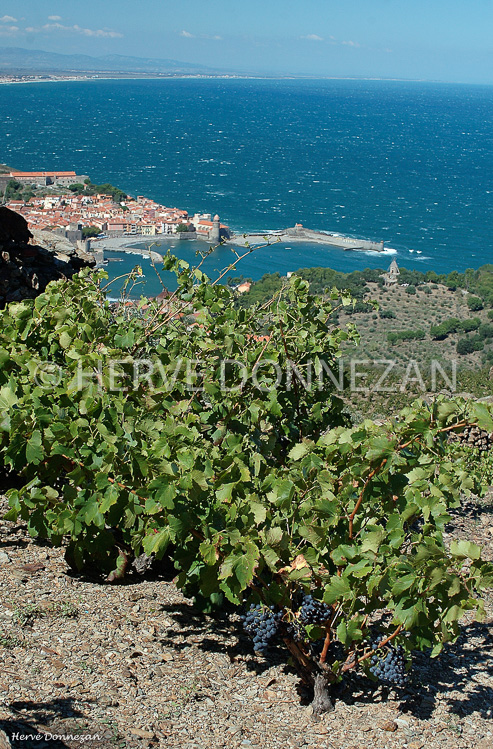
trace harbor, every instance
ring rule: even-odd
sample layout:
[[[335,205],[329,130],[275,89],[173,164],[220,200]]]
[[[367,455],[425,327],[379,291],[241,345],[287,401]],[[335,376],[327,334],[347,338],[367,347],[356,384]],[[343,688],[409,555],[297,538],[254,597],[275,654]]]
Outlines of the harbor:
[[[241,247],[245,248],[258,245],[296,243],[312,243],[327,246],[328,249],[338,248],[346,251],[375,252],[381,253],[386,251],[383,241],[379,242],[365,240],[327,232],[312,230],[304,227],[297,223],[294,227],[281,230],[274,230],[263,233],[257,232],[245,234],[241,234],[230,232],[229,236],[223,236],[220,242],[214,242],[212,238],[194,234],[192,241],[206,243],[210,246]],[[170,239],[175,241],[180,238],[180,234],[164,235],[158,235],[152,237],[138,236],[115,236],[91,241],[91,250],[95,254],[98,265],[106,264],[108,257],[107,253],[121,252],[140,255],[157,263],[162,262],[162,254],[169,249]],[[290,247],[284,247],[285,251],[289,252]],[[156,252],[153,248],[161,250]]]

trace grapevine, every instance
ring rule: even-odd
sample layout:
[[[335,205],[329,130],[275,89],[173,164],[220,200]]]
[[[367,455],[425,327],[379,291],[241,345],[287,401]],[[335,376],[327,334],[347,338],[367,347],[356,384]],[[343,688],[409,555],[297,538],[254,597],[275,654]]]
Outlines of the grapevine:
[[[109,582],[120,580],[135,559],[159,559],[170,553],[177,572],[176,584],[204,607],[220,606],[225,601],[246,612],[244,626],[257,652],[267,656],[272,643],[284,643],[302,680],[313,688],[315,713],[329,708],[331,686],[353,670],[399,684],[405,679],[404,666],[413,650],[430,650],[433,658],[458,637],[463,612],[473,610],[483,616],[482,593],[493,584],[493,566],[482,559],[480,547],[466,539],[445,545],[443,531],[462,495],[476,488],[465,455],[448,438],[470,426],[489,435],[493,432],[491,408],[482,403],[439,397],[431,404],[416,400],[395,419],[352,425],[326,371],[336,367],[344,340],[358,340],[355,328],[340,329],[331,322],[336,307],[351,301],[337,290],[327,300],[311,296],[307,282],[291,277],[271,301],[261,306],[239,310],[232,292],[181,261],[166,256],[164,267],[177,273],[177,287],[164,310],[145,299],[132,315],[126,305],[110,307],[101,288],[104,272],[52,284],[36,300],[13,304],[0,311],[0,468],[15,473],[19,485],[9,491],[9,519],[23,518],[31,533],[67,547],[67,561],[81,571],[90,564]],[[369,633],[384,616],[383,639],[373,648]],[[39,377],[48,366],[61,377]],[[316,387],[306,385],[311,374]]]

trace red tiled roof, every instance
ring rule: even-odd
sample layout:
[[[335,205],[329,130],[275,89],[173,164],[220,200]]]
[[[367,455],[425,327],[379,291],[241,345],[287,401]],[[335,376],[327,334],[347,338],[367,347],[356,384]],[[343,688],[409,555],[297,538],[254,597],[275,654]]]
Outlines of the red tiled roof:
[[[48,176],[65,177],[72,177],[76,176],[76,172],[72,171],[58,172],[53,171],[37,172],[32,172],[12,171],[9,176],[16,177],[14,176],[29,177],[44,177]]]

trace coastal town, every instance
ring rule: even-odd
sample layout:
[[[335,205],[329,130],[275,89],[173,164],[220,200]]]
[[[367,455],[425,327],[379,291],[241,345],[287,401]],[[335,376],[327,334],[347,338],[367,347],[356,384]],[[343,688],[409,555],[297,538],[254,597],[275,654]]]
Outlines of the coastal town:
[[[231,236],[229,227],[221,223],[218,215],[196,213],[191,217],[186,210],[173,207],[166,207],[145,196],[130,197],[123,194],[115,194],[85,190],[92,185],[87,175],[79,175],[74,171],[45,171],[25,172],[13,170],[1,177],[0,191],[7,195],[8,185],[18,185],[31,190],[30,198],[6,199],[5,205],[25,217],[31,231],[51,231],[64,236],[74,242],[82,240],[87,237],[149,237],[174,234],[183,239],[195,238],[218,242]]]
[[[265,233],[233,234],[229,227],[221,222],[218,214],[200,213],[189,214],[186,210],[175,207],[167,207],[143,195],[132,197],[110,184],[94,185],[88,176],[71,171],[23,171],[7,169],[0,175],[0,194],[4,195],[3,204],[25,217],[31,231],[50,231],[65,238],[86,252],[91,249],[95,253],[98,264],[103,262],[104,250],[124,250],[132,244],[131,240],[149,239],[171,235],[180,240],[200,239],[215,245],[230,241],[240,248],[267,242],[307,242],[337,247],[345,251],[384,252],[384,242],[364,239],[307,228],[300,223],[288,228],[272,230]]]

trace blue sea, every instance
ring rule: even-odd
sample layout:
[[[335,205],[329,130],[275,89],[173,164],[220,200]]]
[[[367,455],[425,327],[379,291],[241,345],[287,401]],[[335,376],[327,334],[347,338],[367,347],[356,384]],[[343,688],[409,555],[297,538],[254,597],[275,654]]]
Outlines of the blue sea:
[[[387,267],[394,256],[405,267],[444,272],[474,268],[493,260],[493,87],[434,83],[355,80],[306,80],[173,79],[71,82],[0,86],[0,160],[20,170],[72,170],[89,175],[94,183],[111,182],[129,193],[146,195],[165,205],[220,214],[221,220],[237,232],[266,231],[301,223],[310,228],[384,241],[387,254],[348,252],[312,244],[275,245],[260,250],[239,263],[236,273],[257,279],[267,272],[285,273],[301,267],[322,265],[346,271],[371,267]],[[230,262],[232,251],[221,247],[207,260],[205,268],[212,274]],[[176,253],[193,263],[203,243],[171,242]],[[108,266],[111,276],[130,268],[139,258],[129,256]],[[159,282],[153,279],[144,287],[147,294],[159,290]],[[147,275],[148,261],[142,261]]]

